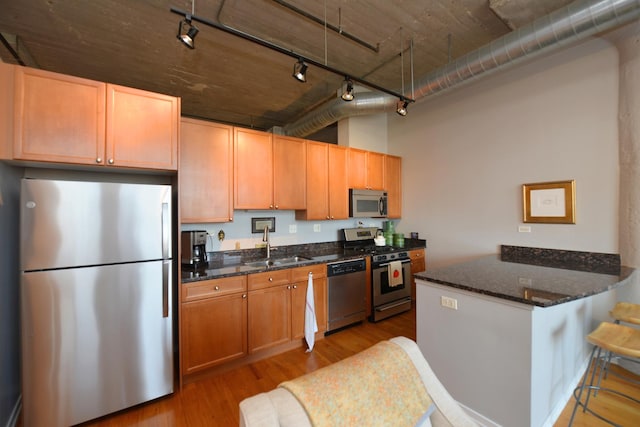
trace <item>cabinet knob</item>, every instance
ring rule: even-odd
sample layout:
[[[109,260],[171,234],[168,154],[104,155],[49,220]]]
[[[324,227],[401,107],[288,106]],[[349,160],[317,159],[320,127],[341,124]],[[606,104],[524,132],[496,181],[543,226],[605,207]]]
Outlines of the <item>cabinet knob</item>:
[[[331,217],[327,215],[326,218],[327,220],[331,219]]]
[[[233,217],[230,217],[229,220],[232,221],[233,221]]]
[[[277,205],[275,205],[275,209],[279,209],[279,206]]]
[[[111,157],[108,161],[108,162],[110,165],[114,164],[114,159],[112,158]]]
[[[274,207],[273,204],[270,204],[269,207],[271,209],[275,208]]]
[[[220,289],[219,286],[215,286],[214,289],[214,290],[218,291]]]
[[[242,297],[244,299],[248,298],[247,297],[247,294],[243,294]]]
[[[102,159],[101,157],[97,157],[96,159],[96,163],[102,163]]]
[[[288,284],[287,289],[291,289],[291,286],[289,285]]]
[[[271,282],[273,281],[273,278],[271,277],[270,276],[268,280]]]
[[[297,289],[297,285],[293,285],[293,289]]]

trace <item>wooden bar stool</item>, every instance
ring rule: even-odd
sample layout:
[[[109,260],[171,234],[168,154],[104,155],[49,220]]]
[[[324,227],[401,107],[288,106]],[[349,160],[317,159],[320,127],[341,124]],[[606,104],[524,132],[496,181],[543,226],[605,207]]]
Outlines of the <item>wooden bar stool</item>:
[[[631,324],[640,325],[640,304],[636,304],[627,302],[618,302],[614,307],[609,313],[610,317],[614,318],[615,323],[623,322]]]
[[[627,302],[618,302],[608,314],[614,319],[614,323],[618,324],[622,322],[634,325],[640,325],[640,304],[636,304]],[[606,380],[612,355],[610,353],[606,355],[606,364],[604,369],[602,370],[601,374]],[[640,363],[640,360],[628,359],[636,363]]]
[[[583,377],[581,385],[574,390],[574,395],[576,402],[570,419],[569,426],[572,425],[578,406],[583,406],[583,411],[587,411],[598,418],[613,425],[617,425],[607,419],[588,409],[588,405],[592,390],[610,392],[633,401],[640,405],[640,401],[634,398],[618,391],[600,387],[600,380],[594,386],[596,371],[599,366],[604,370],[605,360],[601,358],[603,350],[604,351],[634,359],[640,359],[640,330],[628,326],[606,322],[602,322],[598,327],[586,337],[587,341],[594,345],[587,368]],[[589,389],[584,403],[580,402],[585,388]],[[592,368],[589,384],[587,386],[587,378]]]

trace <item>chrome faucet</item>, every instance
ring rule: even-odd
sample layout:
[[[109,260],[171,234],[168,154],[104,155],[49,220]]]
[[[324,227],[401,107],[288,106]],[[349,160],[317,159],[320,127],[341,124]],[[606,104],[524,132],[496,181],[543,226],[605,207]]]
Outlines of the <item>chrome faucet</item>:
[[[269,231],[269,227],[268,225],[264,227],[263,240],[263,242],[266,242],[266,245],[267,259],[270,259],[270,249],[271,251],[270,242]]]

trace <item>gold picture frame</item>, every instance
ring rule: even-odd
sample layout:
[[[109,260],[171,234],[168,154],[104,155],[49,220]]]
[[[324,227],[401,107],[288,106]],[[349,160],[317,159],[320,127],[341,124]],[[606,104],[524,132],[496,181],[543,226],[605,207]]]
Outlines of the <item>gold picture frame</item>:
[[[523,184],[522,188],[523,196],[523,222],[528,223],[574,224],[575,224],[575,180],[538,183]]]

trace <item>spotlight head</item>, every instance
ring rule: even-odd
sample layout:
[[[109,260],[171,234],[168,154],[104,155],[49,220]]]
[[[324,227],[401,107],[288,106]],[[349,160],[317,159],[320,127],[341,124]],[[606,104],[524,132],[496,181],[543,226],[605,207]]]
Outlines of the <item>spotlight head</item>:
[[[300,82],[306,82],[306,71],[308,67],[301,58],[294,64],[293,73],[293,77]]]
[[[350,101],[354,99],[354,89],[352,80],[348,77],[346,77],[343,86],[343,91],[341,97],[344,101]]]
[[[397,103],[397,108],[396,112],[400,115],[402,116],[406,116],[407,114],[407,108],[409,103],[410,102],[401,98]]]
[[[195,48],[194,44],[194,40],[196,36],[199,31],[197,27],[191,23],[190,16],[187,16],[185,20],[181,21],[179,25],[179,29],[177,37],[181,42],[191,49]]]

